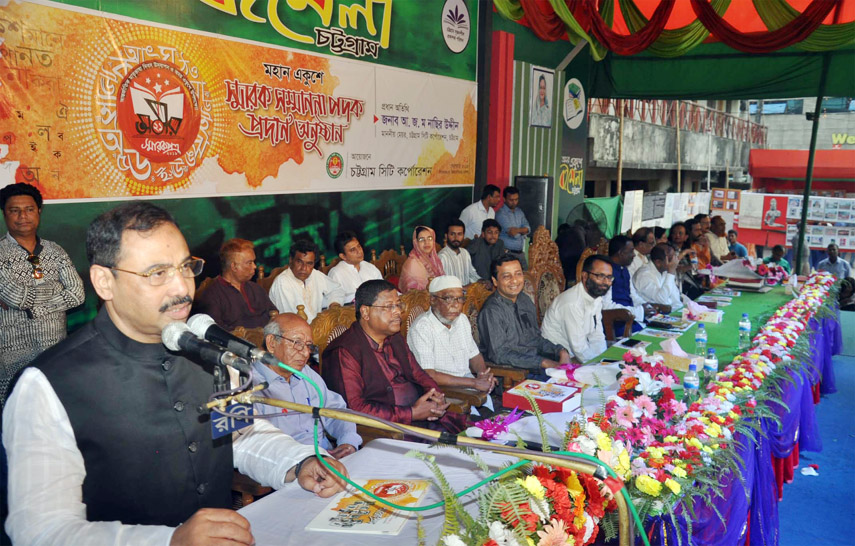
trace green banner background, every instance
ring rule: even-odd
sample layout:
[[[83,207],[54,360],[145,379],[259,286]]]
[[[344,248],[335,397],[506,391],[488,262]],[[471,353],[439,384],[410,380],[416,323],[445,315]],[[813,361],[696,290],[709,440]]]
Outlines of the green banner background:
[[[470,34],[468,45],[461,53],[455,54],[448,49],[443,38],[441,24],[445,2],[441,0],[393,0],[392,7],[389,48],[381,50],[376,60],[370,56],[360,57],[359,60],[458,78],[472,81],[476,81],[478,0],[463,0],[469,10]],[[251,9],[253,14],[264,19],[265,23],[251,22],[240,15],[241,0],[236,0],[239,15],[233,16],[196,0],[59,0],[61,3],[159,23],[330,55],[329,50],[289,39],[276,31],[267,20],[268,3],[276,0],[256,0]],[[314,37],[313,27],[323,26],[321,16],[312,8],[296,11],[288,7],[287,0],[279,0],[277,12],[281,21],[296,33]],[[372,36],[365,28],[364,19],[360,17],[357,29],[348,28],[345,33],[379,41],[383,5],[373,5],[373,12],[378,35]],[[339,5],[364,5],[371,0],[325,0],[334,4],[329,28],[337,28],[339,17]],[[224,47],[239,47],[239,44],[225,42]],[[342,58],[355,59],[350,54]]]

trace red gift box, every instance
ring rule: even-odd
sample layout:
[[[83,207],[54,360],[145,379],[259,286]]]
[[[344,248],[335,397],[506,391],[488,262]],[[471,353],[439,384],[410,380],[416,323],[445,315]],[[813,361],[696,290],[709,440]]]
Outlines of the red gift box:
[[[580,388],[531,380],[526,380],[513,388],[503,393],[503,407],[508,408],[517,407],[522,410],[531,411],[532,409],[530,404],[523,394],[527,392],[533,397],[542,413],[559,412],[570,412],[578,409],[581,401]]]

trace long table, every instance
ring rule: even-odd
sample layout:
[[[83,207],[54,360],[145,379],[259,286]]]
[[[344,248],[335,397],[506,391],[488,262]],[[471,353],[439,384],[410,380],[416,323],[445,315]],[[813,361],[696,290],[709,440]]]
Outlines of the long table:
[[[733,475],[723,475],[725,499],[718,501],[717,508],[728,522],[723,525],[713,509],[699,508],[693,522],[694,543],[713,545],[744,544],[749,534],[751,544],[777,544],[777,502],[773,458],[797,457],[800,440],[802,449],[819,450],[821,445],[814,418],[812,388],[822,382],[824,392],[834,392],[831,355],[840,348],[840,328],[833,320],[814,320],[812,345],[814,353],[806,369],[795,377],[796,383],[785,385],[784,400],[789,409],[776,408],[783,426],[768,422],[761,423],[764,433],[741,443],[739,453],[744,463],[741,470],[746,484]],[[398,537],[314,532],[304,531],[305,526],[328,503],[290,484],[285,488],[242,509],[241,513],[250,520],[258,544],[400,544],[416,544],[416,524],[411,520]],[[760,326],[757,318],[769,315],[791,298],[787,288],[778,287],[765,294],[744,292],[725,308],[721,324],[708,324],[708,347],[715,347],[722,367],[731,361],[738,351],[738,323],[744,311],[750,314],[754,334]],[[376,440],[343,461],[353,477],[431,477],[422,461],[403,457],[410,448],[425,450],[425,445],[389,440]],[[432,450],[452,486],[459,491],[476,481],[475,466],[463,455],[450,447]],[[645,524],[652,544],[675,545],[675,533],[686,534],[686,526],[682,522],[676,530],[667,517]],[[423,515],[428,545],[435,543],[441,530],[444,515],[440,509]],[[678,338],[679,345],[688,352],[693,353],[695,325]],[[620,359],[626,349],[611,347],[601,357]],[[490,464],[500,465],[504,458],[485,452],[482,457]],[[661,339],[635,336],[652,342],[648,352],[658,349]],[[475,507],[474,493],[469,495],[466,508],[474,513]],[[438,499],[434,490],[427,499],[428,503]]]
[[[412,514],[400,534],[393,536],[332,532],[306,531],[305,527],[329,502],[301,489],[295,481],[281,489],[241,509],[240,513],[249,520],[258,546],[310,545],[315,546],[326,545],[335,546],[343,544],[372,546],[385,544],[401,546],[418,544],[416,514]],[[447,480],[457,492],[478,482],[483,478],[474,463],[464,454],[455,448],[445,447],[434,448],[424,444],[388,439],[376,439],[362,449],[343,459],[351,478],[390,479],[433,478],[425,462],[404,456],[412,449],[434,455]],[[436,544],[444,522],[444,513],[441,508],[423,512],[422,526],[425,531],[428,544]],[[482,451],[479,455],[493,469],[500,469],[513,458]],[[480,491],[475,491],[462,499],[468,512],[477,517],[477,497]],[[422,504],[427,505],[441,500],[441,493],[432,485]]]

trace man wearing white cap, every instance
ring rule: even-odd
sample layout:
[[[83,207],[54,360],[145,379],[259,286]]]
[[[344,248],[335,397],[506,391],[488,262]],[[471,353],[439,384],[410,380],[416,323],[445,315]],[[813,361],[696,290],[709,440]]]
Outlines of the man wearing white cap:
[[[457,276],[445,275],[434,278],[429,285],[431,309],[417,317],[410,326],[407,337],[408,345],[423,369],[441,386],[473,388],[480,391],[489,393],[497,383],[473,339],[470,322],[462,310],[465,298],[461,281]],[[492,401],[488,396],[485,406],[492,410]]]

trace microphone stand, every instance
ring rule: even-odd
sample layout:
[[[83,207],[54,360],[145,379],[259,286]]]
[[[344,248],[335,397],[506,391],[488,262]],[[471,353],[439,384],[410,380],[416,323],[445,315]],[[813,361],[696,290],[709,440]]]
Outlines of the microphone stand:
[[[497,453],[554,466],[560,466],[604,480],[609,476],[602,466],[583,459],[571,459],[572,456],[559,456],[493,443],[479,439],[462,436],[449,439],[447,433],[399,423],[392,426],[365,414],[355,414],[333,409],[319,408],[308,405],[257,396],[252,393],[267,387],[259,385],[253,389],[209,402],[205,407],[225,411],[226,406],[233,401],[251,404],[258,403],[323,417],[327,417],[363,425],[377,429],[394,432],[409,431],[418,436],[430,438],[437,442],[483,449]],[[618,512],[619,542],[620,546],[631,546],[635,540],[635,531],[626,500],[620,493],[613,496],[617,504]]]
[[[213,374],[213,385],[215,393],[229,390],[229,375],[225,364],[221,363],[214,365]]]

